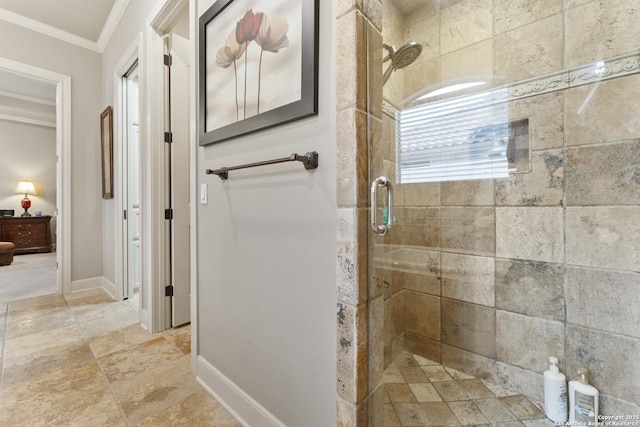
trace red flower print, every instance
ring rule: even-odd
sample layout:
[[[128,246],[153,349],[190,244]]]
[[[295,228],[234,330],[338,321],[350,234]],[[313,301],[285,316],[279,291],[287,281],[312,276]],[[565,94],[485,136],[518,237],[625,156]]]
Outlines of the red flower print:
[[[263,16],[262,12],[255,14],[253,13],[252,8],[246,12],[244,16],[241,20],[237,22],[236,31],[236,38],[237,42],[241,45],[244,43],[249,42],[255,39],[258,34],[262,20]]]

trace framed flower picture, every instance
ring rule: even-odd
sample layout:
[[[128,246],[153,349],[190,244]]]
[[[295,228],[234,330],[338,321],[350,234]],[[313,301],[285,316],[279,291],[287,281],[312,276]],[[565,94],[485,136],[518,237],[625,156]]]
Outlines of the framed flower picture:
[[[200,122],[199,145],[208,145],[318,114],[318,0],[218,0],[201,17],[199,23],[199,44]]]

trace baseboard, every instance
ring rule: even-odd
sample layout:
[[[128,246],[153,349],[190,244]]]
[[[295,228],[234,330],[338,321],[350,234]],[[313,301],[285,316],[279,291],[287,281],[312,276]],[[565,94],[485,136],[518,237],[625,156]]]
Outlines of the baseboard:
[[[112,298],[117,299],[118,291],[117,293],[116,285],[106,278],[102,276],[102,288],[108,293],[109,293]]]
[[[116,285],[104,277],[96,277],[92,278],[73,281],[71,281],[71,293],[75,292],[101,288],[105,290],[109,295],[115,299],[117,294],[116,289]]]
[[[99,276],[101,277],[97,277],[72,281],[70,290],[72,293],[75,292],[86,290],[94,289],[103,287],[103,277]]]
[[[196,377],[199,383],[239,422],[244,426],[287,427],[283,423],[217,369],[200,356],[198,356],[196,366]]]

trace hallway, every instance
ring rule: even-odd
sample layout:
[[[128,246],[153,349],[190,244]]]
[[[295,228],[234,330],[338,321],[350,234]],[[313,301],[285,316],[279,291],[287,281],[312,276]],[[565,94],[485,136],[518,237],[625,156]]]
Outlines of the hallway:
[[[159,334],[150,334],[139,326],[135,309],[126,302],[115,302],[103,291],[98,289],[75,293],[67,296],[53,295],[0,304],[0,318],[2,369],[0,388],[0,425],[23,426],[214,426],[218,427],[239,426],[229,413],[198,384],[190,369],[190,326],[175,328]]]

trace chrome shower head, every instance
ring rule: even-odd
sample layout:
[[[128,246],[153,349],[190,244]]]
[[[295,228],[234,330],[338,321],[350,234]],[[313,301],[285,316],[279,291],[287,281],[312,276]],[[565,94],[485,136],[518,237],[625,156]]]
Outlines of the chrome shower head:
[[[401,69],[406,67],[412,63],[418,58],[422,51],[423,46],[416,42],[407,42],[398,49],[392,46],[383,43],[383,47],[390,53],[382,60],[385,62],[390,60],[391,63],[385,72],[383,78],[383,84],[385,84],[390,77],[393,71],[397,69]]]

